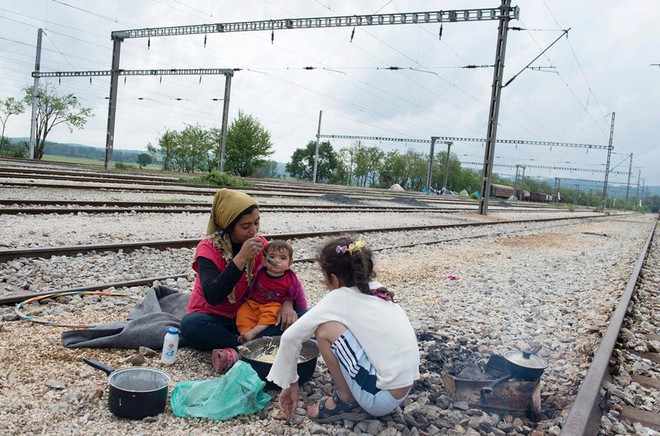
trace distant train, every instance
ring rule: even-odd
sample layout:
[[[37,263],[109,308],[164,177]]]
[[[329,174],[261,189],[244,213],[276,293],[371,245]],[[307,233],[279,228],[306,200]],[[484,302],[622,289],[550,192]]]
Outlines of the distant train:
[[[517,190],[510,186],[498,184],[491,184],[490,189],[490,196],[493,197],[507,199],[513,196],[517,197],[521,201],[542,202],[547,203],[553,201],[553,196],[548,194],[531,192],[519,189]]]

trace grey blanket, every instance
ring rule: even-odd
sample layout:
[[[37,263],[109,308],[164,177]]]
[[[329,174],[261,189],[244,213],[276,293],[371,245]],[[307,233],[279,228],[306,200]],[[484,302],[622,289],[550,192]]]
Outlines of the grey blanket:
[[[87,329],[81,329],[69,331],[62,333],[63,346],[74,348],[88,347],[93,348],[119,348],[136,349],[143,346],[156,350],[162,348],[164,337],[170,327],[180,328],[181,318],[185,315],[190,295],[168,287],[159,285],[153,287],[148,291],[143,300],[136,304],[130,313],[127,320],[98,326]],[[185,346],[185,340],[181,337],[179,346]]]

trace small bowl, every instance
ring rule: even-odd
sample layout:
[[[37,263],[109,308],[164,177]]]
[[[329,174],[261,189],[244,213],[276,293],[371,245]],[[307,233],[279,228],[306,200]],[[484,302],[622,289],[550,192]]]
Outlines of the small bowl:
[[[266,382],[269,388],[276,388],[277,386],[266,379],[273,363],[254,360],[264,353],[271,353],[279,348],[280,340],[280,336],[265,336],[253,340],[239,346],[237,350],[240,355],[242,360],[249,363],[262,380]],[[299,385],[305,384],[311,378],[315,370],[317,359],[320,353],[317,343],[313,339],[309,339],[303,343],[297,366],[297,372],[299,376]]]

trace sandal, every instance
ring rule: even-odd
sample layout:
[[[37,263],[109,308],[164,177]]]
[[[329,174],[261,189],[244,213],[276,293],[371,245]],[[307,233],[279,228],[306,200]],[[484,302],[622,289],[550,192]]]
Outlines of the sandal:
[[[214,371],[218,374],[223,374],[227,372],[240,358],[239,354],[235,349],[231,348],[225,348],[221,349],[214,349],[212,352],[212,363]]]
[[[366,419],[368,415],[362,409],[357,402],[347,403],[340,399],[336,391],[332,398],[335,405],[334,409],[327,409],[326,404],[328,398],[323,399],[318,406],[318,414],[316,418],[310,418],[317,423],[331,423],[343,419],[347,419],[353,421],[360,421]]]

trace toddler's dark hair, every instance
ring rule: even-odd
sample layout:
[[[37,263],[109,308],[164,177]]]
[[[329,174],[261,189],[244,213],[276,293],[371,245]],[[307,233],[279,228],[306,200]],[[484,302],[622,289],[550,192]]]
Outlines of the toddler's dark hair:
[[[276,251],[283,250],[287,252],[289,256],[290,260],[293,260],[293,247],[287,242],[283,240],[275,240],[268,242],[264,249],[264,253],[270,254]]]
[[[369,287],[369,283],[376,275],[374,270],[374,266],[372,252],[366,245],[351,252],[347,248],[356,241],[348,236],[343,236],[332,240],[325,244],[319,251],[316,259],[325,275],[328,279],[332,273],[338,277],[342,285],[349,287],[356,286],[362,293],[372,295],[373,293]],[[393,301],[394,293],[381,286],[378,290],[390,296]]]

